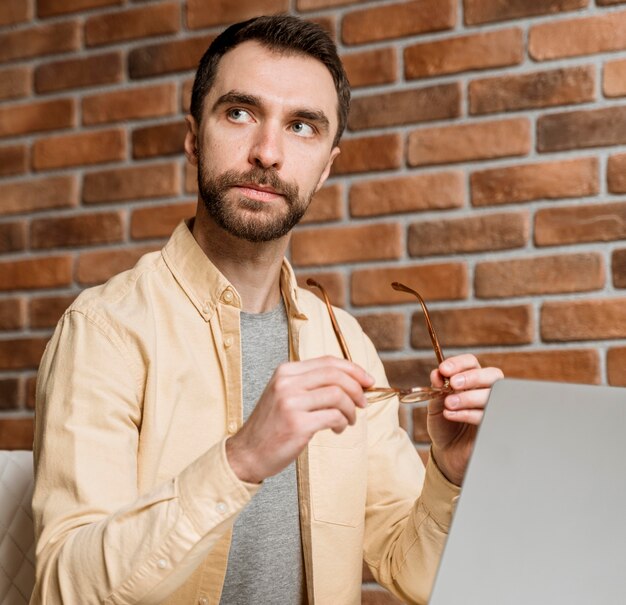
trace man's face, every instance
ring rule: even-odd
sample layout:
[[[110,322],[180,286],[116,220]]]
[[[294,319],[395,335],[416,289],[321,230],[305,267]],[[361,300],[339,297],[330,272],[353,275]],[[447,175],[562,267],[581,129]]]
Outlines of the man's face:
[[[220,61],[214,82],[204,102],[203,116],[194,142],[197,148],[199,193],[210,216],[223,228],[232,234],[250,241],[269,241],[286,235],[303,215],[313,195],[322,185],[339,150],[332,143],[338,127],[337,96],[332,77],[323,64],[308,56],[279,54],[249,40],[228,52]],[[195,124],[191,121],[191,130],[185,142],[189,158],[194,156],[188,152]]]

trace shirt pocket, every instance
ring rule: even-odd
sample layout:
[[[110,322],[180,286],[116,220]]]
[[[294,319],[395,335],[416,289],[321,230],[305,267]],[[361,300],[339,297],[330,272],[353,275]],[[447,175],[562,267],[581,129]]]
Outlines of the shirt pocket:
[[[365,447],[357,446],[349,448],[320,445],[311,445],[309,451],[310,486],[312,514],[315,521],[356,528],[364,522],[366,494],[367,490],[367,464]]]

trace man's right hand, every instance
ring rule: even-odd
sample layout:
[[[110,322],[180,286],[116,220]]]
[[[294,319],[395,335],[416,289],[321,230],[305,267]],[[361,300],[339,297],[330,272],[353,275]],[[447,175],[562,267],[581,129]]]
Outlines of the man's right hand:
[[[259,483],[268,477],[276,474],[295,460],[317,431],[328,428],[339,434],[356,421],[356,407],[364,408],[366,404],[364,389],[373,386],[375,380],[353,362],[329,356],[304,361],[284,363],[277,368],[250,416],[238,432],[226,441],[226,454],[232,469],[241,480],[251,483]]]

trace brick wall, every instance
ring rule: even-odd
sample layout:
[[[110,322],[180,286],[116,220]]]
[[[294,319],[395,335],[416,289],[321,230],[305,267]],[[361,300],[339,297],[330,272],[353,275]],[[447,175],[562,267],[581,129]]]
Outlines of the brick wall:
[[[334,34],[354,88],[354,101],[340,156],[327,186],[320,192],[293,240],[291,256],[303,280],[314,273],[328,287],[335,302],[355,313],[381,352],[391,380],[401,385],[425,382],[433,359],[416,305],[389,287],[391,280],[404,281],[420,290],[430,304],[445,352],[476,351],[484,363],[501,365],[507,375],[626,386],[626,0],[414,0],[410,1],[298,0],[2,0],[0,7],[0,447],[29,447],[36,367],[55,321],[80,290],[132,265],[142,253],[159,248],[180,219],[194,212],[196,175],[186,166],[181,151],[193,69],[207,44],[226,23],[262,13],[289,11],[318,21]],[[426,445],[423,410],[404,408],[401,420],[422,450]],[[368,603],[390,602],[375,590],[364,597]]]

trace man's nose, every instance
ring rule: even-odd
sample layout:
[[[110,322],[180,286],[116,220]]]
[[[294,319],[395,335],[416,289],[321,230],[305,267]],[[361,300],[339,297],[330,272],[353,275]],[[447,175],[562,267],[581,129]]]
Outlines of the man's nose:
[[[252,165],[266,169],[273,168],[278,170],[282,167],[283,159],[283,143],[280,129],[267,123],[260,126],[256,133],[250,152],[249,161]]]

